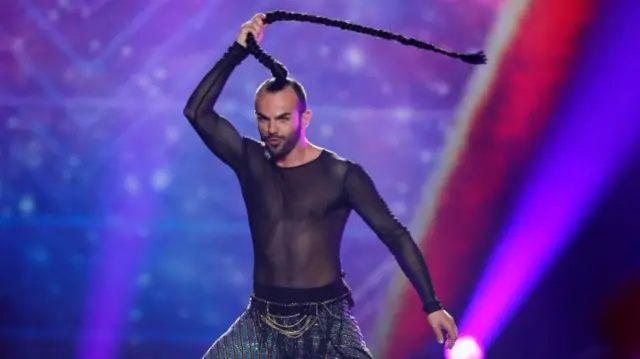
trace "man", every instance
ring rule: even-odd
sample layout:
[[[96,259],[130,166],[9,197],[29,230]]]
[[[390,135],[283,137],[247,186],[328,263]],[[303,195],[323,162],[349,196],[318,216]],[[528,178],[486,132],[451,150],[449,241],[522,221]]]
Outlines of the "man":
[[[260,42],[265,27],[263,14],[258,14],[242,26],[236,41],[201,81],[188,101],[184,113],[202,140],[214,154],[234,171],[239,180],[246,205],[254,250],[254,287],[248,308],[209,349],[203,358],[372,358],[351,311],[353,303],[350,290],[343,278],[340,260],[340,247],[343,230],[352,208],[358,213],[388,247],[420,295],[429,322],[434,329],[440,343],[444,343],[442,329],[448,333],[447,345],[452,348],[457,336],[457,330],[452,317],[442,307],[435,295],[424,259],[407,230],[392,215],[367,174],[360,165],[310,143],[306,137],[306,129],[310,124],[311,112],[307,107],[305,90],[297,81],[289,78],[284,86],[271,79],[264,82],[255,93],[255,111],[261,142],[240,135],[230,122],[212,109],[231,73],[247,57],[246,38],[249,32]]]

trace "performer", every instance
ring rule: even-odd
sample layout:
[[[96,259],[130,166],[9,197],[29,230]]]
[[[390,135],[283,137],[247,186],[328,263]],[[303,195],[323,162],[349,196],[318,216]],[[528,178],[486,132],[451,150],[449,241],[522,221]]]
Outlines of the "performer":
[[[284,83],[270,79],[261,84],[255,95],[255,114],[261,141],[241,136],[230,122],[212,109],[231,73],[249,54],[246,40],[249,33],[259,42],[264,34],[264,14],[258,14],[242,26],[236,40],[224,55],[206,75],[189,98],[184,113],[199,136],[209,149],[235,172],[239,180],[247,210],[254,251],[254,284],[248,307],[221,337],[207,351],[203,358],[372,358],[351,310],[354,304],[349,287],[344,279],[340,259],[341,237],[350,212],[354,209],[375,232],[392,253],[421,298],[428,322],[433,327],[440,343],[444,343],[443,329],[447,335],[447,345],[450,349],[457,339],[457,329],[453,319],[443,308],[435,294],[424,258],[407,230],[393,215],[362,166],[333,152],[310,143],[306,136],[306,128],[310,125],[311,111],[307,106],[305,90],[299,82],[289,76]]]

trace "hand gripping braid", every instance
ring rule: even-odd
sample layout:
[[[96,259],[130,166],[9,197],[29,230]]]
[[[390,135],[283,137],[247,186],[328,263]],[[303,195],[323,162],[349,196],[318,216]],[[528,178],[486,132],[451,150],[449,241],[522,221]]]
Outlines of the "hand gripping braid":
[[[482,51],[475,53],[459,53],[446,50],[429,43],[413,38],[408,38],[404,36],[386,31],[330,18],[301,13],[282,11],[275,11],[266,13],[265,24],[270,24],[281,21],[290,21],[305,22],[319,24],[331,27],[336,27],[343,30],[355,32],[387,40],[395,41],[407,46],[415,47],[419,49],[436,52],[453,58],[457,58],[469,64],[476,65],[485,64],[487,61],[486,55]],[[288,72],[285,66],[262,50],[255,40],[252,34],[247,34],[247,49],[260,63],[270,70],[277,83],[283,83],[288,76]]]

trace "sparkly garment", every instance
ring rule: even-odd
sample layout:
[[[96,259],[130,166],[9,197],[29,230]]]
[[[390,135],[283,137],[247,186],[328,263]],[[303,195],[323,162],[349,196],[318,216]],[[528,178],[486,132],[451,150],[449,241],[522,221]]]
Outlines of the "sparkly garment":
[[[341,283],[335,283],[325,287],[308,290],[281,290],[274,295],[267,295],[270,300],[259,298],[257,289],[247,308],[223,335],[209,348],[203,359],[356,359],[373,359],[365,343],[360,329],[352,313],[353,302],[348,290],[335,297]],[[320,299],[313,301],[298,301],[287,304],[278,304],[270,299],[276,297],[282,298],[289,295],[291,291],[296,291],[300,294],[309,294],[306,298],[314,297]],[[290,295],[292,297],[300,298],[300,295]],[[332,295],[333,299],[324,299]],[[275,294],[273,290],[269,294]]]

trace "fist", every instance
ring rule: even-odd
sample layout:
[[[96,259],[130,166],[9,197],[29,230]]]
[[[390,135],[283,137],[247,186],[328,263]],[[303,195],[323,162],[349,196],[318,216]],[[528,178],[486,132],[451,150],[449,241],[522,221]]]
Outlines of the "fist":
[[[262,39],[263,31],[266,26],[264,22],[266,15],[261,13],[253,16],[249,21],[245,23],[241,26],[239,34],[236,41],[242,46],[246,48],[246,42],[247,34],[251,33],[259,44]]]

